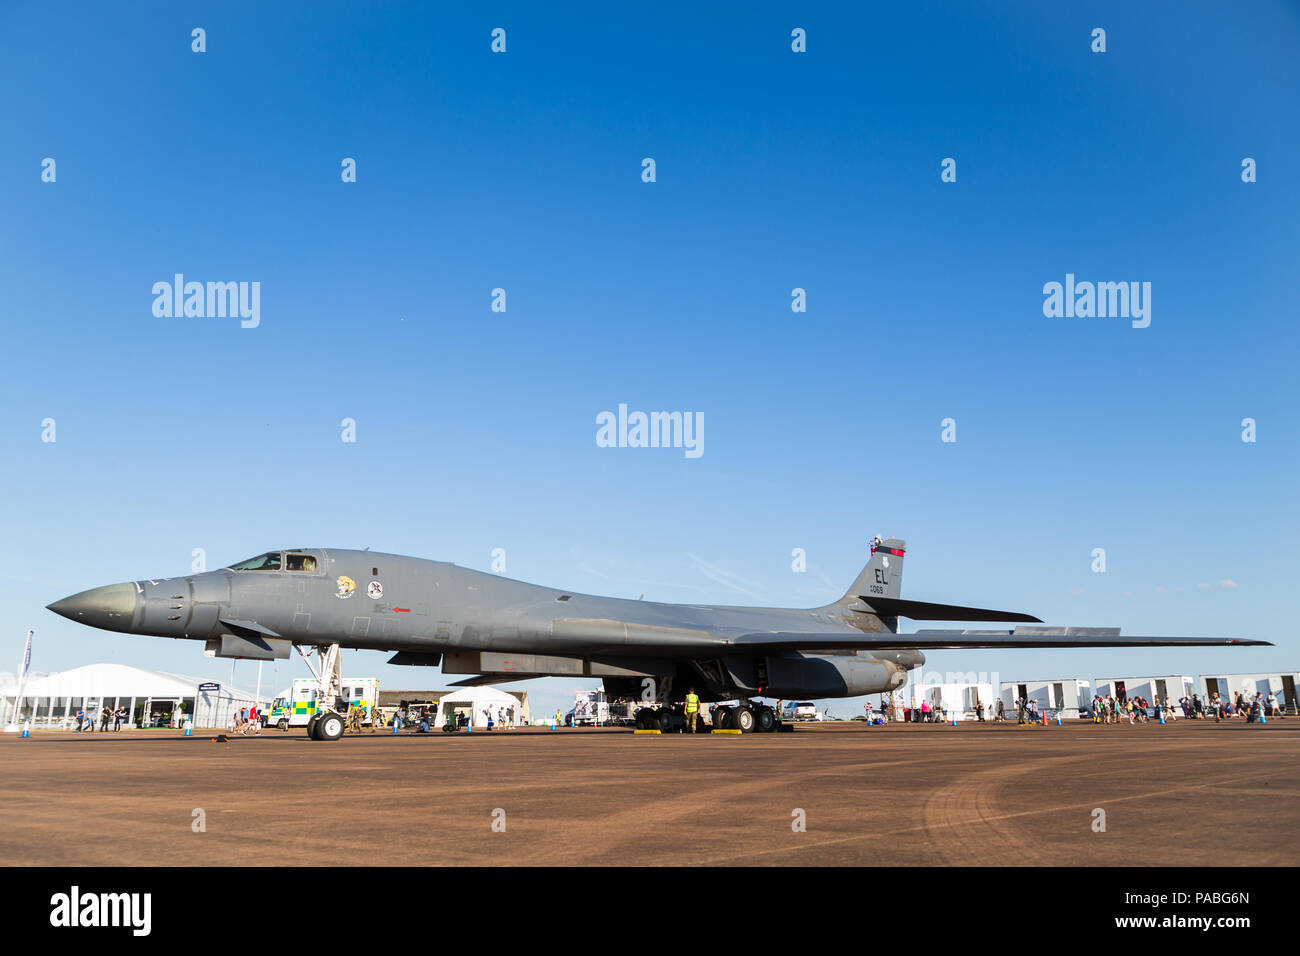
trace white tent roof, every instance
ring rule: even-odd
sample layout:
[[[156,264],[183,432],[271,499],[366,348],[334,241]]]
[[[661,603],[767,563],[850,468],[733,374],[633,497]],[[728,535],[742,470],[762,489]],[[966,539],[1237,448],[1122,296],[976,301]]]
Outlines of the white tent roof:
[[[122,664],[99,663],[30,679],[24,691],[25,697],[127,697],[180,698],[196,696],[198,685],[209,680],[200,678],[142,669]],[[237,698],[253,699],[253,693],[237,688],[232,688],[225,682],[215,681],[220,684],[223,697],[232,693]],[[17,688],[11,688],[8,693],[15,693]]]
[[[460,690],[454,693],[443,696],[439,701],[439,705],[452,704],[488,704],[519,705],[521,700],[513,695],[491,686],[481,685]]]
[[[440,713],[445,716],[458,706],[468,706],[471,712],[473,725],[477,727],[485,727],[489,716],[483,712],[488,711],[495,715],[504,708],[514,708],[519,720],[522,716],[523,710],[520,699],[495,687],[484,685],[460,689],[439,699]]]

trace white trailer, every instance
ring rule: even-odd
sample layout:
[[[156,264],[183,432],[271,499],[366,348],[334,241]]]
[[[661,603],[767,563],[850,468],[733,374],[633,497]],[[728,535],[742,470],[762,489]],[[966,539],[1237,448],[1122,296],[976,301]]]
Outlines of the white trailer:
[[[1174,706],[1183,697],[1191,698],[1197,691],[1197,685],[1193,678],[1183,675],[1095,679],[1094,684],[1096,693],[1104,698],[1110,696],[1122,702],[1135,697],[1141,697],[1152,704],[1158,699],[1163,703],[1166,699]]]
[[[1000,686],[1000,695],[1007,713],[1015,713],[1016,704],[1021,699],[1035,702],[1037,711],[1054,715],[1058,712],[1062,718],[1078,718],[1090,715],[1093,691],[1090,682],[1073,678],[1064,678],[1055,680],[1031,680],[1011,682],[1003,682]]]
[[[977,720],[979,706],[983,704],[985,720],[991,719],[996,703],[995,691],[991,682],[919,683],[906,684],[900,691],[906,706],[914,710],[920,708],[923,702],[928,702],[932,711],[938,711],[941,715],[946,711],[948,719]]]
[[[1202,700],[1207,700],[1217,691],[1221,700],[1233,700],[1238,692],[1250,698],[1262,693],[1266,697],[1271,693],[1276,695],[1279,707],[1285,711],[1296,712],[1297,704],[1297,686],[1300,682],[1300,672],[1267,674],[1236,674],[1202,675],[1199,683]]]

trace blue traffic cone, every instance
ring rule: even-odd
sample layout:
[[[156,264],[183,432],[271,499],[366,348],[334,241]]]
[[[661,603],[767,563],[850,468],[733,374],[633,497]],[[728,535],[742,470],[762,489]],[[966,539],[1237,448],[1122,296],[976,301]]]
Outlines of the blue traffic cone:
[[[1056,721],[1055,719],[1056,726],[1062,726],[1062,722],[1060,714],[1059,715],[1059,711],[1056,716]]]
[[[30,719],[25,721],[23,727],[21,731],[20,738],[30,738]]]
[[[1167,722],[1166,721],[1165,715],[1163,710],[1159,710],[1159,723],[1164,726]]]
[[[1266,723],[1267,721],[1266,715],[1264,710],[1262,707],[1259,718],[1259,723]]]
[[[192,722],[186,722],[184,730],[184,736],[188,737],[192,736]]]

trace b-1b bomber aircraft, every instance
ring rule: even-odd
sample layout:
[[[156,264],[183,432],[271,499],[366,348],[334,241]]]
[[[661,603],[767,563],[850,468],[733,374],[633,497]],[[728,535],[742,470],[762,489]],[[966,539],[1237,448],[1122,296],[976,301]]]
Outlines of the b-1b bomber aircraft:
[[[272,551],[218,570],[159,580],[141,580],[95,588],[51,603],[49,609],[76,622],[125,633],[204,641],[208,656],[262,660],[285,659],[295,647],[316,673],[325,705],[307,727],[313,740],[337,739],[345,728],[338,701],[340,647],[393,651],[389,664],[441,666],[443,673],[468,676],[457,685],[493,684],[545,676],[602,678],[608,696],[644,700],[636,725],[667,730],[681,720],[679,702],[691,687],[704,702],[735,701],[720,711],[731,728],[746,732],[776,730],[781,717],[757,697],[796,699],[850,697],[895,690],[906,683],[908,671],[924,664],[926,649],[1269,645],[1264,641],[1215,637],[1127,636],[1114,627],[1049,627],[1029,614],[910,600],[900,597],[905,541],[875,538],[868,563],[844,595],[833,604],[807,609],[670,604],[595,596],[534,585],[437,561],[367,551],[311,548]],[[919,621],[998,622],[1015,624],[1011,628],[898,630],[903,618]]]

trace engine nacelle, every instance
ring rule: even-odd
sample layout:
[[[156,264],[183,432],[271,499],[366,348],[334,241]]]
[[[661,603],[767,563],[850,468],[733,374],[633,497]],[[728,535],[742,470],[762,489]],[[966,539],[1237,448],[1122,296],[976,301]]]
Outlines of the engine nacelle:
[[[859,696],[892,691],[906,684],[909,660],[899,661],[849,655],[806,655],[795,653],[767,658],[767,685],[763,689],[764,696],[793,699],[809,699]]]

